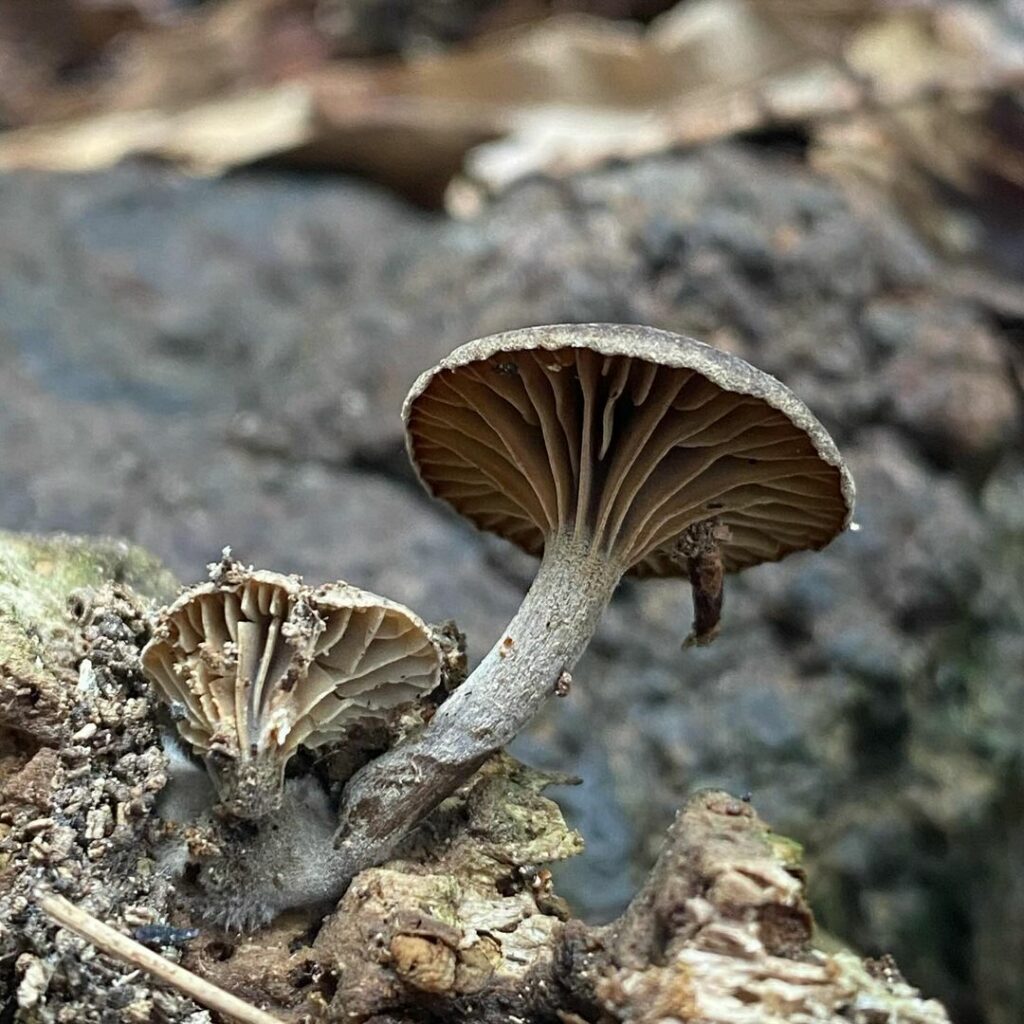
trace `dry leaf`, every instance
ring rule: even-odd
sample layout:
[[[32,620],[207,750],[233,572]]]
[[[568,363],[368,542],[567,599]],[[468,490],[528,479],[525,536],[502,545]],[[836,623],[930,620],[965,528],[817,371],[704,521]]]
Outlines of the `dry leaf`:
[[[487,198],[530,174],[564,175],[616,159],[628,159],[745,132],[797,127],[808,135],[817,165],[837,173],[862,175],[891,187],[903,182],[905,164],[967,190],[981,166],[1012,182],[1024,178],[1019,146],[1001,143],[986,125],[991,100],[1024,83],[1024,46],[999,28],[998,14],[966,3],[892,8],[867,1],[808,6],[792,0],[704,0],[680,5],[645,29],[573,14],[488,36],[467,48],[399,62],[332,61],[303,0],[230,0],[201,21],[149,35],[138,42],[106,106],[124,108],[143,102],[144,109],[0,136],[0,167],[95,168],[138,153],[173,160],[196,173],[214,174],[268,158],[283,163],[358,171],[429,204],[447,196],[450,211],[470,216]],[[927,185],[911,184],[904,192],[928,195]]]

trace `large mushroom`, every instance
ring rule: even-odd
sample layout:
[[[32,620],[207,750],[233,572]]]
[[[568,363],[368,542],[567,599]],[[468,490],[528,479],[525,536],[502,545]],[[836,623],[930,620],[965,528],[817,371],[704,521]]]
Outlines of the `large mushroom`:
[[[340,837],[355,845],[387,844],[385,832],[416,820],[526,724],[578,660],[622,575],[688,577],[694,588],[694,642],[705,642],[717,629],[723,575],[802,550],[822,548],[851,523],[854,484],[832,440],[807,407],[780,382],[737,357],[685,337],[644,327],[613,325],[556,325],[507,332],[465,344],[416,381],[404,406],[409,454],[426,488],[476,524],[541,557],[540,569],[517,614],[474,672],[440,709],[422,735],[366,767],[349,785]],[[430,764],[431,785],[415,785],[411,773],[415,765]],[[369,803],[380,813],[367,825]]]
[[[238,818],[258,819],[280,806],[286,764],[301,744],[310,749],[341,739],[353,721],[384,717],[438,686],[442,654],[430,628],[407,607],[343,582],[311,588],[297,578],[263,570],[253,570],[228,560],[213,567],[213,579],[189,589],[159,616],[153,638],[142,651],[142,665],[158,695],[168,704],[179,733],[204,760],[223,807]]]

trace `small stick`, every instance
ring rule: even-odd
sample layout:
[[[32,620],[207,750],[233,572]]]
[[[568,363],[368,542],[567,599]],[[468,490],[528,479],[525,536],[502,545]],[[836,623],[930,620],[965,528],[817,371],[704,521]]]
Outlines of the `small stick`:
[[[101,951],[135,967],[140,967],[208,1008],[243,1024],[283,1024],[279,1019],[255,1007],[163,957],[105,924],[84,910],[58,895],[48,894],[38,897],[37,901],[42,910],[56,922],[97,947]]]

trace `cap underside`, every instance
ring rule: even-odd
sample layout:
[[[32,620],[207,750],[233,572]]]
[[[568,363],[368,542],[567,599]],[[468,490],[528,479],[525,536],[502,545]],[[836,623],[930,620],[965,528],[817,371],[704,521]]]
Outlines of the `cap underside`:
[[[438,685],[440,657],[424,623],[402,606],[341,583],[314,590],[289,577],[262,571],[246,574],[231,585],[205,584],[193,588],[163,613],[158,634],[143,651],[143,666],[166,701],[178,710],[178,731],[201,754],[217,748],[242,760],[267,754],[286,760],[299,744],[314,747],[339,736],[354,719],[378,716]]]
[[[571,530],[612,554],[639,575],[684,575],[689,569],[680,542],[689,526],[713,518],[724,526],[721,553],[726,572],[777,559],[797,550],[823,547],[850,522],[854,486],[830,437],[806,407],[778,381],[740,359],[689,339],[650,329],[607,325],[567,325],[511,332],[464,345],[414,385],[405,407],[410,454],[426,487],[481,528],[503,536],[536,555],[553,532]]]

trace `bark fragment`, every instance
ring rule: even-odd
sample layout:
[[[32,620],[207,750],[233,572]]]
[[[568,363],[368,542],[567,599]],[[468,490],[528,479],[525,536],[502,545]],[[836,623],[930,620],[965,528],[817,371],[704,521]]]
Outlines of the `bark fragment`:
[[[677,545],[677,556],[686,565],[692,590],[694,617],[691,629],[682,646],[704,646],[712,642],[718,634],[724,599],[724,569],[719,542],[729,537],[729,529],[714,517],[695,524],[684,533]]]

